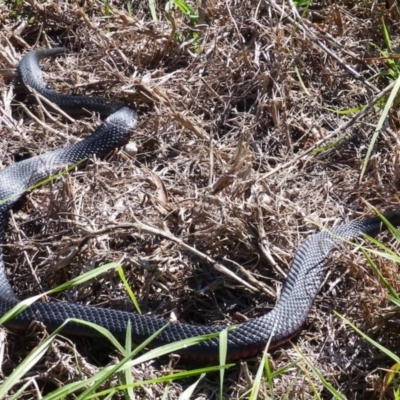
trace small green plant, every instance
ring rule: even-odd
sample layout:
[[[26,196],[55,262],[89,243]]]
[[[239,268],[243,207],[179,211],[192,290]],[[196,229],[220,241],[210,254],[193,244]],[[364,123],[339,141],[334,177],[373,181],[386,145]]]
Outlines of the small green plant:
[[[104,3],[104,13],[106,16],[110,16],[112,14],[110,5],[109,0],[105,0]]]
[[[169,0],[166,5],[165,8],[167,18],[170,22],[173,30],[173,35],[175,40],[179,42],[183,42],[184,38],[176,30],[176,26],[175,21],[172,15],[172,10],[175,8],[179,10],[186,18],[190,27],[194,27],[190,34],[190,38],[195,46],[195,50],[197,53],[200,52],[200,44],[199,40],[200,36],[198,32],[194,29],[199,22],[199,14],[188,4],[182,0]]]
[[[195,12],[195,10],[183,0],[169,0],[169,1],[166,5],[166,12],[170,12],[174,6],[180,10],[187,18],[190,26],[195,26],[199,21],[199,14]]]
[[[381,56],[387,63],[387,69],[384,70],[373,76],[372,79],[379,77],[385,76],[392,81],[397,79],[400,75],[400,45],[393,48],[392,42],[393,42],[388,29],[383,18],[382,19],[382,30],[383,38],[385,45],[386,49],[382,49],[378,47],[375,43],[371,42],[370,43],[371,46],[377,49]]]

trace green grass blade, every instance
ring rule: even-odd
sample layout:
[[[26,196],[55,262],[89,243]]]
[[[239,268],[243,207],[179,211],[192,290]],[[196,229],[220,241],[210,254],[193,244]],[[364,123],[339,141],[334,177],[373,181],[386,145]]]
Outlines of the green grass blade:
[[[389,51],[390,52],[392,52],[392,47],[390,35],[388,30],[386,26],[384,18],[382,16],[382,24],[383,36],[386,47]]]
[[[205,373],[201,374],[197,381],[191,385],[180,395],[179,400],[190,400],[191,396],[192,396],[194,391],[201,380],[204,378],[205,374],[203,374]]]
[[[76,168],[81,164],[85,161],[84,160],[79,162],[78,162],[66,168],[64,168],[59,172],[48,177],[32,185],[28,188],[10,196],[4,199],[0,199],[0,206],[13,199],[19,198],[21,196],[26,193],[28,193],[49,183],[67,174]]]
[[[295,66],[295,70],[298,80],[300,84],[300,85],[307,96],[307,97],[312,98],[312,96],[310,92],[307,88],[303,80],[299,70],[297,66]]]
[[[128,283],[123,269],[121,265],[117,266],[117,271],[122,282],[128,294],[130,299],[134,305],[138,313],[141,314],[141,312],[139,304],[135,295],[131,289],[129,283]]]
[[[151,15],[153,21],[157,21],[158,20],[156,11],[156,7],[155,0],[148,0],[149,2],[149,7]]]
[[[365,159],[363,163],[362,170],[360,176],[360,181],[362,180],[369,162],[370,157],[374,147],[379,134],[384,124],[389,113],[389,111],[393,104],[395,98],[399,90],[400,86],[400,75],[396,80],[395,84],[392,90],[386,103],[379,119],[371,141],[369,145]]]
[[[382,285],[386,288],[393,298],[396,298],[400,300],[400,298],[396,291],[393,287],[388,281],[382,274],[375,262],[372,260],[368,253],[368,252],[363,249],[361,249],[362,252],[364,256],[368,262],[379,281]]]
[[[396,295],[396,297],[389,296],[388,299],[390,301],[396,305],[398,307],[400,307],[400,300],[398,295]]]
[[[189,24],[192,26],[197,24],[199,19],[199,16],[197,12],[188,4],[184,1],[182,0],[173,0],[174,5],[186,16],[189,21]]]
[[[228,346],[228,328],[226,328],[221,331],[219,335],[219,360],[220,366],[221,366],[225,365],[226,361],[227,352]],[[223,390],[223,386],[225,370],[224,368],[221,368],[220,373],[220,397],[222,400]]]
[[[169,382],[167,382],[164,388],[164,392],[161,400],[168,400],[169,396],[169,392],[171,385],[171,383]]]
[[[261,384],[261,382],[265,365],[266,362],[268,362],[267,353],[267,349],[263,352],[263,356],[257,371],[256,376],[254,380],[251,392],[249,398],[249,400],[257,400]]]
[[[354,114],[363,110],[366,108],[366,105],[362,105],[358,106],[347,109],[342,110],[334,109],[326,107],[321,107],[324,109],[330,112],[334,113],[338,115],[349,115]]]
[[[212,373],[218,371],[220,367],[218,366],[204,368],[192,370],[176,373],[171,374],[160,377],[147,380],[143,381],[135,382],[132,384],[131,388],[136,388],[144,386],[156,384],[167,383],[174,381],[191,378],[196,376],[203,375],[203,376],[207,373]],[[88,396],[85,400],[100,398],[107,395],[114,393],[118,391],[126,390],[128,388],[125,384],[108,389],[104,390],[95,394]],[[168,393],[166,397],[168,399]]]
[[[76,398],[79,400],[87,400],[94,391],[108,379],[116,373],[124,370],[124,366],[130,362],[132,358],[137,354],[138,350],[136,349],[125,355],[122,360],[115,365],[110,367],[106,367],[90,378],[86,380],[65,385],[65,386],[54,391],[42,400],[57,400],[64,397],[66,394],[87,388],[87,389]],[[146,346],[166,328],[164,327],[152,335],[144,342],[140,346],[141,349]]]
[[[110,263],[95,269],[91,271],[85,273],[55,288],[38,295],[32,297],[28,299],[23,300],[19,303],[12,309],[5,314],[0,318],[0,325],[4,324],[8,320],[13,318],[36,301],[45,296],[65,290],[77,285],[81,284],[96,277],[101,274],[112,269],[118,268],[119,264],[115,263]]]
[[[263,354],[263,357],[257,370],[257,373],[255,378],[253,384],[249,398],[249,400],[257,400],[258,398],[258,394],[260,390],[261,384],[261,378],[262,378],[265,366],[265,363],[268,362],[267,353],[266,349]]]
[[[318,370],[311,362],[300,350],[297,346],[293,346],[296,350],[308,367],[318,378],[326,389],[334,396],[334,399],[341,400],[346,400],[346,398],[329,383]]]
[[[268,357],[268,354],[265,350],[264,354],[263,361],[265,357],[264,368],[265,374],[268,384],[272,399],[274,398],[274,394],[273,375],[270,361]]]
[[[133,366],[142,363],[137,360],[131,360],[134,352],[127,355],[123,360],[114,366],[107,367],[94,376],[84,381],[70,383],[61,388],[60,388],[43,398],[43,400],[57,400],[64,397],[69,394],[79,391],[91,385],[99,386],[99,383],[103,382],[114,374],[126,370],[130,373]],[[85,396],[81,398],[85,400],[103,398],[107,395],[113,394],[117,391],[127,390],[129,388],[134,388],[146,385],[162,383],[189,378],[205,373],[215,372],[223,368],[231,368],[234,364],[222,366],[216,366],[181,372],[160,377],[144,381],[134,382],[129,385],[121,385],[95,393],[89,393],[92,386],[85,391]],[[154,351],[149,351],[146,355],[142,356],[141,359],[147,361],[154,358]],[[160,333],[158,332],[150,339],[152,340]],[[187,340],[179,342],[179,346],[183,346],[181,342],[185,342]],[[80,399],[83,394],[77,398]]]
[[[399,364],[400,362],[400,357],[395,354],[377,342],[375,341],[363,332],[352,323],[344,317],[339,314],[339,313],[335,312],[336,315],[341,319],[355,331],[362,337],[375,347],[392,359],[395,363]]]
[[[7,397],[7,400],[16,400],[20,399],[25,391],[26,388],[33,383],[33,379],[30,379],[23,385],[21,387],[15,394],[10,397]],[[2,398],[1,396],[0,398]]]
[[[52,343],[54,339],[58,334],[62,328],[66,324],[64,323],[61,327],[56,330],[51,334],[36,347],[32,351],[14,370],[8,378],[6,378],[0,387],[0,399],[3,399],[15,384],[18,384],[20,380],[27,372],[31,370],[36,363],[42,358]]]
[[[132,373],[130,369],[125,369],[124,374],[125,383],[127,387],[127,396],[125,396],[129,399],[133,399],[135,398],[132,385],[133,385],[133,378]],[[132,334],[131,323],[132,322],[128,321],[125,344],[125,351],[126,351],[125,355],[130,353],[131,351],[132,353]]]

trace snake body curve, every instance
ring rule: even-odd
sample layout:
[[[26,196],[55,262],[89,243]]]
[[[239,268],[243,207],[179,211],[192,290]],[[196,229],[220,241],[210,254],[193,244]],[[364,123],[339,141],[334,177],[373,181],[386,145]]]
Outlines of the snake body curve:
[[[0,240],[4,240],[8,211],[22,194],[35,183],[66,166],[74,164],[94,155],[103,156],[127,141],[131,132],[137,124],[137,117],[135,111],[118,101],[80,96],[62,95],[49,88],[43,80],[39,64],[40,59],[66,52],[61,48],[32,51],[23,57],[18,67],[19,73],[26,86],[30,87],[66,111],[90,110],[98,112],[107,117],[100,127],[89,137],[73,145],[16,163],[0,172],[0,199],[4,200],[0,208]],[[330,253],[343,239],[351,240],[363,234],[374,235],[384,228],[380,217],[357,220],[312,235],[300,246],[295,255],[280,297],[275,306],[270,312],[240,325],[228,333],[228,347],[227,358],[231,360],[253,356],[262,351],[268,342],[271,349],[287,341],[298,333],[304,323],[325,276],[325,264]],[[144,315],[122,311],[69,303],[46,302],[33,304],[7,323],[6,326],[18,330],[27,329],[33,320],[41,321],[49,330],[57,329],[67,318],[76,318],[97,324],[112,332],[117,338],[124,338],[130,321],[133,341],[140,343],[166,325],[168,321]],[[157,346],[196,336],[220,332],[225,326],[201,326],[171,322],[151,344]],[[219,340],[216,338],[207,340],[179,351],[183,358],[211,361],[219,358]],[[19,303],[7,278],[2,252],[0,250],[0,315],[3,315]],[[68,334],[97,335],[89,327],[70,322],[63,331]],[[384,215],[393,224],[400,224],[400,209]]]

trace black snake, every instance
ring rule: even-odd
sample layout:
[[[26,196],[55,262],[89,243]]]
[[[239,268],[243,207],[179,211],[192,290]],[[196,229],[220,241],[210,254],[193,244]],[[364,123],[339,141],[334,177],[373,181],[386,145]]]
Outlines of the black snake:
[[[23,57],[18,67],[19,73],[25,85],[32,88],[64,110],[73,111],[84,109],[99,112],[107,117],[100,127],[89,137],[73,145],[19,162],[4,169],[0,174],[0,198],[4,200],[0,208],[0,238],[3,239],[8,212],[17,199],[30,187],[35,183],[66,166],[77,163],[94,155],[103,156],[127,141],[137,122],[137,117],[134,111],[120,102],[107,99],[78,96],[61,95],[47,86],[43,80],[39,64],[39,59],[65,52],[62,48],[32,51]],[[278,346],[298,333],[305,321],[325,275],[324,265],[330,252],[341,242],[340,238],[350,240],[363,234],[373,235],[382,230],[383,225],[379,217],[369,219],[357,220],[310,236],[299,248],[295,255],[280,297],[272,311],[230,330],[228,336],[228,359],[245,358],[256,354],[263,350],[269,341],[271,348]],[[125,338],[128,320],[131,324],[134,341],[140,343],[167,324],[166,328],[151,345],[162,345],[195,336],[219,332],[226,327],[218,326],[198,326],[182,323],[174,323],[148,316],[116,310],[58,302],[34,303],[16,317],[5,324],[12,329],[25,329],[35,320],[41,321],[50,331],[58,327],[68,318],[75,318],[95,323],[112,332],[116,337]],[[218,360],[219,338],[207,340],[188,348],[184,348],[179,352],[186,358],[200,360]],[[0,316],[4,314],[19,303],[7,279],[2,253],[0,253]],[[65,329],[67,334],[96,334],[87,327],[71,322]],[[393,224],[400,224],[400,209],[386,214],[386,218]]]

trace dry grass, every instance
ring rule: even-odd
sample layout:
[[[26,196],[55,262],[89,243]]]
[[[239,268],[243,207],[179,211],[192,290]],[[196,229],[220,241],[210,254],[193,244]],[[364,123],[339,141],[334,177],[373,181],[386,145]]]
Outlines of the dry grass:
[[[397,109],[391,112],[391,129],[381,133],[365,176],[360,182],[360,170],[378,117],[377,108],[368,109],[357,122],[355,115],[332,113],[366,104],[390,83],[386,78],[367,79],[388,66],[371,42],[384,49],[381,22],[383,16],[394,38],[400,31],[396,13],[387,9],[384,2],[326,2],[313,6],[306,19],[297,23],[290,7],[273,2],[204,0],[198,27],[194,30],[178,10],[172,13],[175,36],[163,13],[163,2],[157,2],[160,20],[153,22],[146,1],[135,2],[130,16],[123,1],[110,2],[109,16],[102,1],[90,0],[82,2],[30,2],[0,3],[1,121],[0,152],[3,167],[13,163],[21,153],[35,154],[58,148],[92,132],[99,122],[92,115],[72,123],[56,114],[49,115],[32,100],[28,109],[41,119],[40,125],[27,115],[20,101],[28,102],[16,77],[17,61],[30,49],[64,44],[74,52],[42,64],[51,85],[61,91],[115,97],[137,109],[141,122],[132,139],[138,150],[127,154],[123,149],[32,193],[12,217],[5,247],[7,267],[17,293],[22,298],[50,288],[93,267],[112,261],[121,261],[144,313],[203,324],[239,323],[265,313],[273,306],[297,246],[316,229],[311,220],[327,227],[371,212],[366,202],[382,210],[397,204],[395,155],[399,147]],[[342,250],[337,267],[333,266],[304,328],[295,342],[327,379],[349,398],[379,398],[388,361],[332,315],[335,309],[394,352],[400,345],[397,320],[383,290],[359,254]],[[115,356],[93,341],[77,340],[75,351],[70,340],[60,339],[31,373],[43,394],[67,381],[89,376]],[[122,309],[133,309],[117,276],[108,276],[60,295],[59,299]],[[3,345],[2,373],[5,378],[44,334],[40,327],[28,336],[7,332]],[[314,398],[307,376],[294,367],[274,382],[274,395],[280,399],[291,386],[290,399]],[[257,366],[257,359],[245,362],[226,373],[225,398],[238,398],[250,388]],[[212,260],[207,262],[165,237],[123,228],[137,219],[177,237]],[[185,365],[158,359],[133,371],[135,379],[148,379]],[[289,343],[270,355],[273,368],[280,368],[299,356]],[[200,384],[196,399],[215,399],[219,376],[208,375]],[[381,261],[379,266],[395,288],[400,289],[397,267]],[[162,397],[163,387],[154,385],[141,394],[144,398],[155,399]],[[176,398],[192,381],[173,383],[169,398]],[[314,154],[309,150],[330,145],[341,139],[331,150]],[[22,398],[39,398],[34,388]],[[236,278],[225,274],[219,264],[232,271]],[[321,398],[332,398],[324,390]]]

